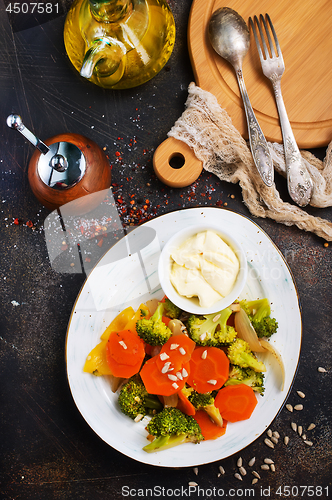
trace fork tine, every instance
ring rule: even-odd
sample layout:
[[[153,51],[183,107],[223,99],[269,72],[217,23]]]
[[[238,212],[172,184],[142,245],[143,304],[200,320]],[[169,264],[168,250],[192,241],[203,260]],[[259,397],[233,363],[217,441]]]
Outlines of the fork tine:
[[[260,15],[260,19],[262,24],[263,24],[266,34],[270,48],[271,53],[272,57],[276,57],[276,56],[272,39],[267,25],[263,16],[264,15]],[[270,24],[270,25],[272,24],[270,19],[269,18]],[[260,32],[263,37],[261,29]],[[267,17],[267,14],[266,15]]]
[[[283,59],[281,50],[276,33],[273,25],[269,15],[267,14],[266,13],[266,18],[268,22],[272,33],[274,38],[275,44],[278,54],[278,56],[282,59]]]
[[[253,32],[256,44],[260,59],[263,60],[264,58],[264,56],[261,47],[257,32],[253,21],[251,17],[249,18],[249,22]],[[256,23],[258,23],[257,16],[254,17]]]

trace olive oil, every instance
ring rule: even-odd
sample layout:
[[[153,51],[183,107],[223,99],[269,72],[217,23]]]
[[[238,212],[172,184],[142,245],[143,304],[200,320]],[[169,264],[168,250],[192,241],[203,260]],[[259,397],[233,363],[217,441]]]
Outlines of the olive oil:
[[[66,17],[64,29],[64,43],[70,61],[80,74],[97,85],[106,88],[123,89],[137,86],[144,83],[152,78],[161,70],[168,60],[172,52],[175,41],[175,25],[172,13],[165,0],[75,0]]]

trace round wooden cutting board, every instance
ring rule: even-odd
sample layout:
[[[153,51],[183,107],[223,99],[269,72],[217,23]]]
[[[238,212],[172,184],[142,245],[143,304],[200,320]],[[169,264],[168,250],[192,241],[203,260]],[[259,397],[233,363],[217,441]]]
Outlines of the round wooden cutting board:
[[[269,14],[277,34],[285,64],[285,70],[281,82],[282,94],[294,134],[299,147],[303,149],[308,149],[326,146],[332,139],[332,37],[331,32],[332,0],[292,0],[287,2],[272,0],[228,0],[226,4],[221,0],[193,0],[188,26],[188,44],[191,61],[197,85],[215,95],[221,107],[228,112],[234,125],[244,138],[248,138],[246,119],[234,69],[213,50],[207,37],[207,26],[212,13],[219,8],[227,6],[238,12],[249,25],[249,17]],[[263,75],[258,53],[253,34],[250,28],[250,47],[243,63],[243,75],[251,103],[260,125],[268,141],[282,143],[282,138],[277,110],[271,82]],[[185,187],[196,180],[202,169],[202,164],[186,144],[173,138],[169,138],[157,148],[153,160],[154,169],[158,177],[165,183],[174,187]],[[170,163],[173,157],[180,157],[184,161],[181,168],[172,168]]]
[[[281,81],[281,86],[285,104],[295,137],[300,148],[311,148],[325,146],[332,140],[332,38],[331,34],[332,0],[293,0],[288,2],[271,0],[228,0],[226,4],[221,0],[193,0],[188,29],[188,40],[191,59],[197,85],[215,95],[219,103],[230,115],[235,126],[246,139],[247,127],[241,98],[233,68],[213,51],[207,36],[207,25],[212,14],[216,9],[226,6],[236,10],[249,25],[249,17],[269,14],[277,34],[285,64],[285,71]],[[250,48],[243,64],[243,74],[251,103],[265,136],[269,141],[282,142],[278,116],[271,83],[263,74],[253,34],[250,29]]]

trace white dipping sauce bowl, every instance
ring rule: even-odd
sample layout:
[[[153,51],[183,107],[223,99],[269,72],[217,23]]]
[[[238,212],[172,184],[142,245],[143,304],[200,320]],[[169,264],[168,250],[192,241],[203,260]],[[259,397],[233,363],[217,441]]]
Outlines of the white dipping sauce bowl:
[[[233,303],[240,295],[246,283],[248,271],[246,255],[241,245],[234,239],[230,233],[223,230],[220,226],[214,225],[194,225],[180,231],[172,236],[166,243],[163,248],[159,259],[158,268],[159,280],[164,293],[174,304],[184,311],[198,315],[212,314],[221,311]],[[171,255],[177,249],[188,239],[196,234],[208,230],[214,231],[217,234],[231,247],[238,259],[240,264],[238,274],[232,290],[227,296],[216,302],[210,308],[202,308],[197,297],[188,298],[179,294],[169,279],[173,262]]]

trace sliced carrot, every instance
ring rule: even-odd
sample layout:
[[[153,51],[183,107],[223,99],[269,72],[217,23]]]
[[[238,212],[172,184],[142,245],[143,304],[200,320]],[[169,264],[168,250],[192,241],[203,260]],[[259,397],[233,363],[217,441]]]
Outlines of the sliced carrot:
[[[214,347],[197,347],[192,354],[190,361],[190,374],[187,383],[199,393],[204,393],[221,388],[227,379],[229,374],[229,361],[225,353],[221,349]]]
[[[192,417],[196,420],[200,427],[202,435],[203,435],[205,440],[213,440],[218,438],[225,434],[227,425],[227,422],[224,418],[222,427],[218,425],[213,422],[208,415],[204,410],[198,410]]]
[[[119,332],[111,332],[106,345],[106,359],[113,375],[117,377],[130,377],[138,372],[145,356],[144,342],[139,338],[137,334],[129,330],[123,330]]]
[[[227,386],[219,390],[219,391],[215,399],[215,406],[219,408],[220,413],[222,417],[231,422],[235,422],[248,419],[252,414],[257,404],[257,399],[255,393],[251,387],[244,384],[238,384],[240,385]]]
[[[169,340],[162,346],[160,353],[157,359],[157,365],[161,370],[166,363],[171,363],[170,367],[176,372],[181,369],[183,365],[189,361],[194,350],[196,345],[186,334],[180,334],[182,335],[171,336]]]
[[[102,341],[103,340],[108,340],[109,336],[112,331],[120,331],[124,329],[129,321],[134,315],[135,313],[134,309],[130,306],[121,311],[112,321],[108,327],[106,329],[101,336]]]
[[[171,320],[172,319],[166,316],[162,316],[162,321],[167,327],[168,325]]]
[[[187,396],[182,392],[184,391],[179,391],[178,394],[178,401],[177,408],[187,415],[193,416],[196,412],[196,410],[192,403],[188,400]]]
[[[178,379],[172,380],[174,376],[172,371],[172,373],[162,373],[162,372],[157,365],[156,360],[156,355],[154,357],[145,362],[140,372],[140,375],[148,393],[153,394],[165,396],[169,396],[176,393],[181,390],[184,386],[187,379],[186,373],[189,373],[189,363],[185,364],[183,368],[187,371],[183,373],[182,380]]]

